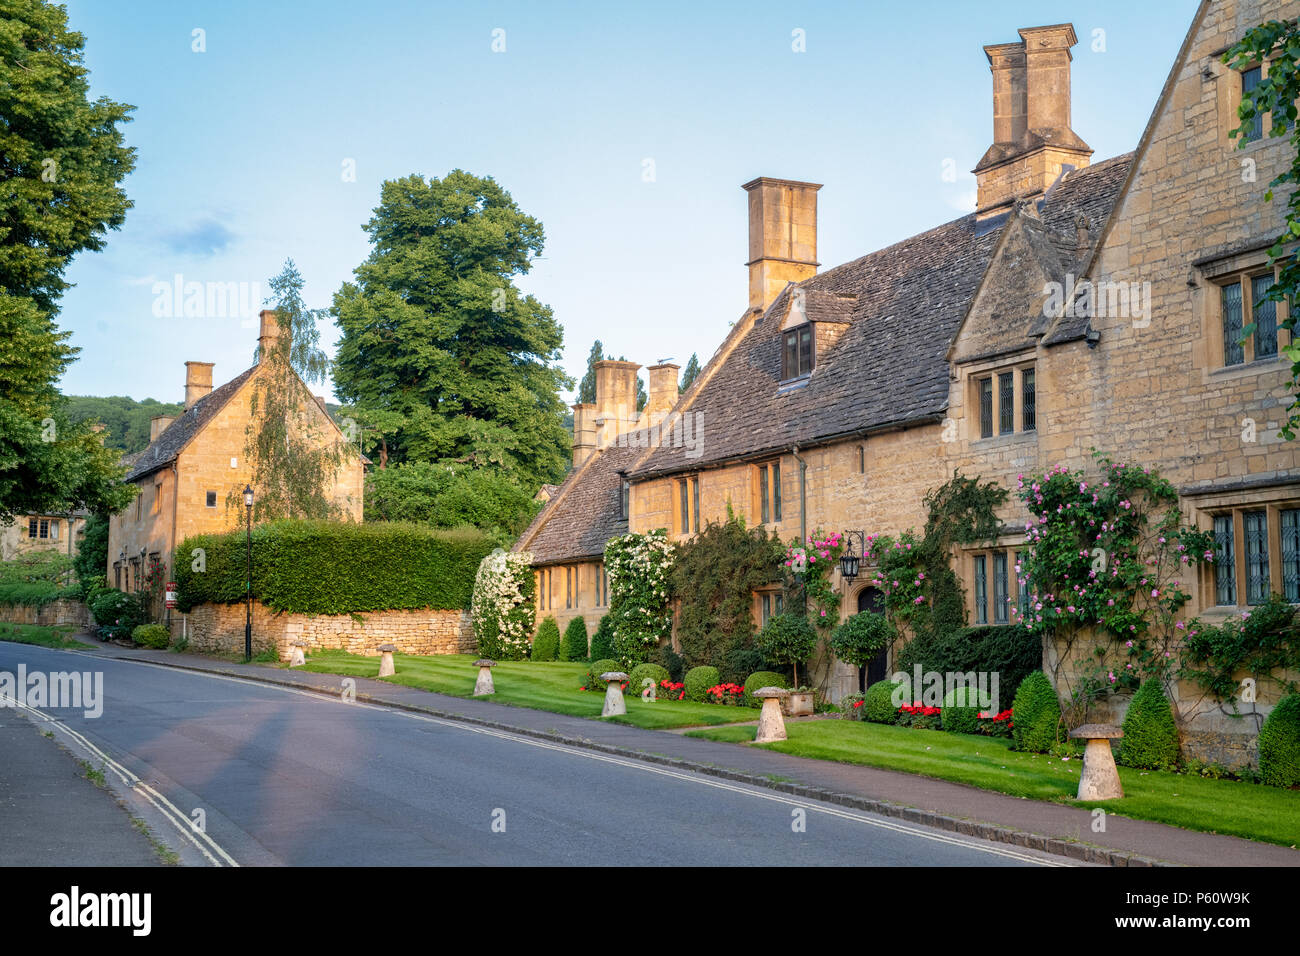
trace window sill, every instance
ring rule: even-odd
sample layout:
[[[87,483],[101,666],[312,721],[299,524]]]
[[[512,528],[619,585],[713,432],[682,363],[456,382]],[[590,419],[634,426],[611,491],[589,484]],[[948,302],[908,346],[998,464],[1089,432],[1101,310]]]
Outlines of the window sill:
[[[811,378],[811,371],[799,377],[778,382],[778,395],[804,387],[808,384]]]
[[[1035,440],[1038,434],[1036,430],[1024,430],[973,439],[971,445],[976,446],[981,446],[985,447],[1000,443],[1011,444],[1019,442],[1029,443]]]
[[[1223,366],[1209,371],[1209,376],[1220,376],[1231,377],[1235,373],[1241,375],[1257,374],[1268,371],[1275,367],[1281,368],[1286,366],[1286,357],[1281,351],[1276,355],[1261,359],[1255,359],[1250,362],[1246,362]]]

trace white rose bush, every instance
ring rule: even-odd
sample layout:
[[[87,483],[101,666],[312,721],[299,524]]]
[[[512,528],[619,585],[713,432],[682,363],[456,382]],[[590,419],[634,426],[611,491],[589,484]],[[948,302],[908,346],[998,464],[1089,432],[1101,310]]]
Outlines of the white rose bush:
[[[675,547],[663,529],[641,534],[627,534],[607,542],[604,557],[610,584],[610,617],[612,626],[614,654],[623,665],[630,667],[646,661],[660,643],[671,635],[672,625],[669,581],[675,558]]]
[[[531,566],[533,555],[528,552],[507,552],[499,548],[483,559],[477,571],[471,604],[473,627],[480,655],[496,660],[521,660],[528,655],[534,620],[535,577]]]

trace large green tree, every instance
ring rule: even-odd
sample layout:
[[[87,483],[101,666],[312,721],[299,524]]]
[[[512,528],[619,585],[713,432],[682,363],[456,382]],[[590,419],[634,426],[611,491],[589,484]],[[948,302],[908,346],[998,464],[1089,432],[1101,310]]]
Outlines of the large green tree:
[[[560,478],[568,465],[569,443],[559,391],[573,384],[558,366],[563,334],[549,307],[517,290],[513,280],[526,273],[545,243],[541,222],[523,212],[495,180],[456,170],[439,180],[415,175],[383,183],[380,203],[365,228],[374,244],[370,256],[335,295],[334,309],[342,334],[333,370],[337,397],[365,415],[381,414],[385,430],[378,434],[379,454],[384,460],[445,462],[502,468],[530,487]]]
[[[683,371],[680,387],[680,391],[684,392],[691,386],[698,376],[701,370],[699,361],[696,353],[692,353]]]
[[[601,340],[596,340],[593,345],[588,357],[586,371],[579,384],[577,402],[589,404],[595,402],[596,396],[596,371],[594,367],[595,363],[604,359],[603,348]]]
[[[108,229],[120,226],[130,205],[119,185],[134,166],[134,150],[124,145],[120,125],[129,120],[130,107],[102,97],[92,102],[82,55],[85,37],[67,29],[66,8],[39,0],[8,0],[0,10],[0,237],[0,522],[9,523],[15,514],[33,511],[65,511],[83,504],[94,510],[118,510],[130,500],[134,490],[122,484],[116,453],[106,449],[87,423],[73,424],[54,385],[77,353],[53,321],[60,295],[68,286],[62,275],[71,258],[80,251],[101,249]]]
[[[138,401],[126,396],[66,396],[66,407],[68,418],[75,423],[86,421],[104,425],[104,442],[109,447],[129,454],[143,451],[149,444],[152,418],[156,416],[177,417],[185,408],[180,404],[159,402],[151,397]]]

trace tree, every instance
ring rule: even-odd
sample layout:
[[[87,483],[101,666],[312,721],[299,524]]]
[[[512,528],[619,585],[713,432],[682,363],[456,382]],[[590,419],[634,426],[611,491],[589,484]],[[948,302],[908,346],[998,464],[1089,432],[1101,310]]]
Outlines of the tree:
[[[370,471],[366,476],[365,521],[412,521],[447,528],[470,524],[492,535],[505,547],[524,530],[537,512],[537,504],[528,490],[520,486],[508,475],[494,469],[476,469],[461,465],[450,465],[421,462],[406,462],[387,469]]]
[[[250,419],[246,431],[245,455],[252,473],[251,482],[256,491],[253,520],[266,521],[281,518],[337,518],[342,510],[332,494],[333,482],[346,457],[354,452],[338,435],[304,383],[324,381],[329,360],[317,346],[319,335],[315,324],[324,311],[307,309],[301,295],[303,279],[290,258],[279,274],[270,281],[272,294],[266,301],[274,309],[278,331],[258,357],[259,369],[255,376],[250,401]],[[242,489],[232,488],[227,497],[227,508],[240,508]]]
[[[603,348],[600,340],[596,340],[592,347],[587,360],[587,370],[579,384],[577,402],[589,404],[596,401],[596,371],[594,367],[596,362],[603,360]]]
[[[512,280],[528,271],[545,244],[541,222],[524,214],[506,191],[492,179],[454,170],[441,180],[414,175],[383,183],[380,204],[365,227],[374,246],[369,257],[334,296],[335,313],[342,333],[333,373],[339,399],[362,410],[379,409],[400,416],[400,426],[385,439],[389,455],[398,461],[419,460],[504,468],[529,487],[562,477],[571,457],[559,392],[573,384],[558,365],[563,334],[549,307],[517,290]]]
[[[1273,116],[1270,137],[1288,136],[1291,144],[1290,165],[1271,181],[1265,195],[1265,202],[1271,202],[1278,186],[1300,187],[1300,126],[1297,122],[1296,102],[1300,95],[1300,25],[1296,20],[1282,21],[1273,20],[1251,29],[1222,55],[1222,62],[1236,70],[1243,70],[1255,64],[1267,63],[1267,73],[1253,90],[1243,90],[1238,112],[1241,125],[1229,133],[1238,140],[1238,149],[1244,148],[1250,140],[1248,136],[1257,119],[1268,113]],[[1291,188],[1287,200],[1286,226],[1269,250],[1271,264],[1280,269],[1278,279],[1262,301],[1293,301],[1300,293],[1300,264],[1294,256],[1294,246],[1300,235],[1300,189]],[[1292,362],[1291,370],[1293,399],[1279,434],[1291,441],[1300,427],[1300,338],[1295,335],[1297,312],[1288,308],[1286,317],[1277,324],[1292,333],[1292,343],[1281,350]],[[1255,333],[1257,323],[1253,319],[1242,328],[1243,343]]]
[[[90,586],[103,580],[108,562],[109,521],[106,515],[95,513],[88,516],[84,529],[84,533],[74,560],[74,567],[79,582],[83,589],[88,592]]]
[[[680,387],[680,391],[684,392],[691,386],[698,376],[700,372],[700,366],[697,354],[693,352],[685,367],[681,381]]]
[[[138,401],[126,396],[99,397],[95,396],[66,396],[66,409],[69,420],[76,424],[83,421],[105,425],[103,434],[105,446],[130,454],[142,451],[150,444],[151,419],[156,416],[177,417],[185,408],[180,404],[165,403],[149,398]]]

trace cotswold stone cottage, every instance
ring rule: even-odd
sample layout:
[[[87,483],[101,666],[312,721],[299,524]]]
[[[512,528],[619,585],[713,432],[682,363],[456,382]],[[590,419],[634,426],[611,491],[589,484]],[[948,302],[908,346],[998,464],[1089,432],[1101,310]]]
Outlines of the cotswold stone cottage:
[[[573,474],[525,538],[545,572],[565,548],[536,547],[566,501],[582,502],[583,554],[595,568],[601,534],[664,528],[681,540],[732,509],[790,540],[818,528],[895,534],[924,524],[923,495],[959,470],[1015,488],[1017,475],[1058,465],[1087,469],[1093,447],[1119,460],[1149,465],[1176,484],[1186,517],[1218,538],[1218,561],[1192,582],[1189,614],[1222,621],[1279,592],[1300,604],[1300,444],[1276,436],[1290,398],[1283,306],[1262,311],[1258,332],[1242,347],[1240,330],[1273,278],[1266,250],[1282,229],[1286,197],[1264,202],[1266,185],[1292,158],[1287,140],[1268,138],[1271,120],[1264,116],[1243,152],[1230,139],[1242,91],[1268,72],[1267,62],[1240,73],[1220,63],[1222,52],[1254,24],[1300,14],[1300,2],[1208,0],[1200,5],[1135,152],[1097,162],[1071,125],[1070,66],[1076,35],[1068,23],[1021,29],[1017,41],[984,47],[993,77],[993,143],[976,165],[977,211],[862,258],[819,272],[816,251],[817,183],[761,178],[744,185],[749,195],[749,302],[724,342],[664,423],[698,421],[701,442],[694,458],[674,442]],[[1020,599],[1014,566],[1028,514],[1014,499],[1002,513],[1007,533],[994,545],[955,554],[972,623],[1004,623]],[[1198,754],[1239,760],[1259,723],[1215,712],[1200,716],[1188,744]],[[1098,288],[1127,290],[1088,318],[1051,299],[1051,283],[1067,290],[1086,277]],[[557,586],[567,613],[598,617],[608,597],[592,583],[563,576]],[[873,605],[876,598],[866,575],[840,583],[844,616]],[[833,699],[856,688],[856,670],[840,664],[823,677]],[[776,608],[776,593],[754,595],[755,625]],[[1276,692],[1261,689],[1259,712],[1268,711]],[[888,672],[891,653],[872,666],[873,678]]]
[[[185,410],[175,418],[159,416],[151,421],[151,444],[127,461],[126,481],[136,485],[140,493],[126,509],[110,518],[107,575],[111,585],[129,591],[141,589],[146,571],[157,560],[168,573],[176,545],[190,535],[231,530],[246,521],[244,509],[228,507],[228,493],[240,493],[252,478],[245,460],[246,429],[251,417],[250,403],[262,365],[254,365],[214,391],[211,363],[186,361]],[[361,521],[364,484],[364,464],[359,454],[346,457],[335,478],[334,498],[350,520]],[[347,442],[321,403],[297,380],[303,393],[299,411],[327,442]],[[274,312],[260,313],[260,355],[281,332]]]

